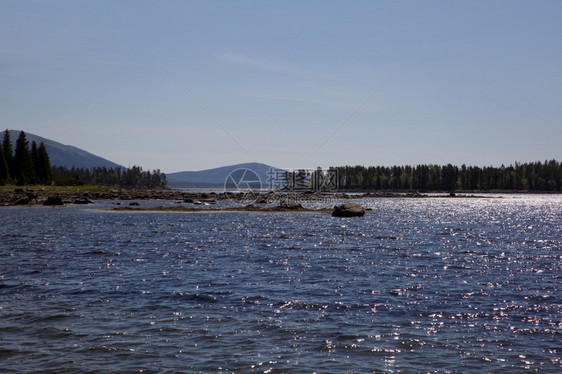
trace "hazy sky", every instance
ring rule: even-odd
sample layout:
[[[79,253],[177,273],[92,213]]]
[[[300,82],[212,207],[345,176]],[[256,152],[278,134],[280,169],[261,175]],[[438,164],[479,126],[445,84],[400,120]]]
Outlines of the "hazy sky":
[[[485,166],[550,159],[562,160],[562,1],[132,1],[0,1],[0,128],[19,129],[78,147],[126,166],[135,164],[167,172],[197,170],[254,161],[285,168],[300,168],[351,165],[398,165],[428,163]]]

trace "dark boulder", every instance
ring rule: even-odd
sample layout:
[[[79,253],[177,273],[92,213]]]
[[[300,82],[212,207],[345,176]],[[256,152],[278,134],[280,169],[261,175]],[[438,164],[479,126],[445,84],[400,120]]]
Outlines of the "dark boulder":
[[[76,199],[74,202],[74,204],[91,204],[94,202],[88,199],[89,198],[85,198],[83,199]]]
[[[365,213],[365,208],[357,203],[345,203],[334,207],[332,214],[333,217],[362,217]]]
[[[44,201],[43,205],[48,206],[59,206],[64,205],[64,204],[61,198],[57,196],[50,196]]]
[[[24,197],[20,198],[14,202],[14,205],[25,205],[29,204],[30,200],[29,197]]]
[[[300,203],[294,202],[282,202],[278,207],[279,209],[284,210],[297,210],[304,209],[302,205]]]

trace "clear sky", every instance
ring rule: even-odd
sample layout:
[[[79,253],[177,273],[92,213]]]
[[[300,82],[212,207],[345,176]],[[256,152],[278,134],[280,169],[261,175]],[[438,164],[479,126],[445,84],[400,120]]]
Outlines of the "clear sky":
[[[562,160],[562,1],[96,1],[50,1],[0,0],[0,127],[22,130],[81,148],[125,166],[136,165],[168,172],[205,169],[244,162],[261,162],[284,168],[301,168],[352,165],[399,165],[427,163],[486,166],[551,159]]]

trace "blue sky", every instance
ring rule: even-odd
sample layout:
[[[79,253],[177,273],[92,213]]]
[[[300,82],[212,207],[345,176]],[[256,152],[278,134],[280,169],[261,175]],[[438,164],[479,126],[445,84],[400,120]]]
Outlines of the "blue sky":
[[[285,168],[305,168],[349,165],[464,164],[483,166],[562,158],[562,1],[554,1],[168,1],[2,1],[0,11],[0,128],[19,129],[81,148],[126,166],[135,164],[168,172],[203,169],[254,161]]]

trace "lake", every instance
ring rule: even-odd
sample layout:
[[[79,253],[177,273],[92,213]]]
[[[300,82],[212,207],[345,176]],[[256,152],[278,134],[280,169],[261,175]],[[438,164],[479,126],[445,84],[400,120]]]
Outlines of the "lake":
[[[396,198],[364,199],[359,202],[373,209],[360,218],[334,218],[326,213],[204,212],[199,213],[115,212],[101,210],[115,203],[101,200],[90,206],[42,207],[0,207],[0,370],[5,373],[41,372],[138,373],[256,372],[263,373],[423,372],[496,373],[530,372],[557,373],[562,372],[562,195],[506,195],[487,198]],[[176,204],[150,201],[140,204]]]

